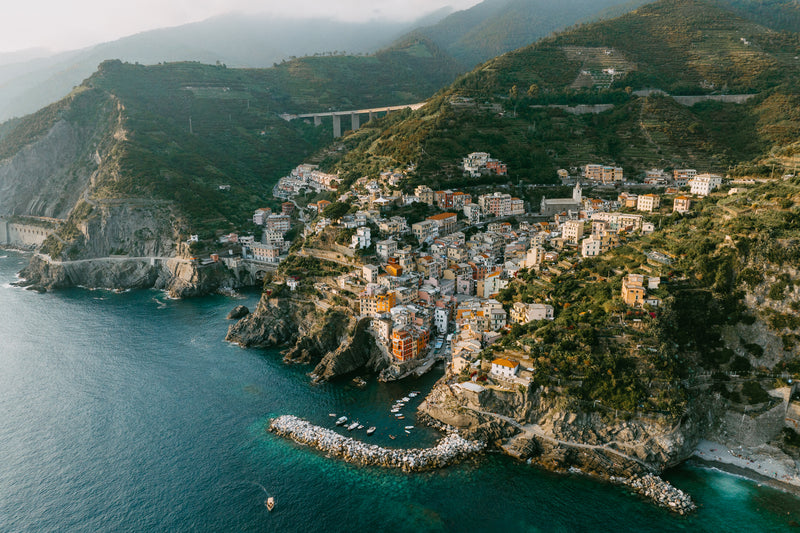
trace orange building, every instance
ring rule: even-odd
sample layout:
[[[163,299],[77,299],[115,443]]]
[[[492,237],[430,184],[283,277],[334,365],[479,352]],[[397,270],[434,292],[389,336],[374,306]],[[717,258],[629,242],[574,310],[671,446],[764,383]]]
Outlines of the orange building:
[[[392,354],[395,359],[401,362],[408,361],[416,358],[426,350],[429,342],[429,332],[426,328],[422,328],[413,326],[406,326],[392,332]]]
[[[622,286],[621,296],[626,305],[633,306],[641,306],[646,296],[646,291],[643,285],[644,276],[640,274],[630,274],[623,279]]]

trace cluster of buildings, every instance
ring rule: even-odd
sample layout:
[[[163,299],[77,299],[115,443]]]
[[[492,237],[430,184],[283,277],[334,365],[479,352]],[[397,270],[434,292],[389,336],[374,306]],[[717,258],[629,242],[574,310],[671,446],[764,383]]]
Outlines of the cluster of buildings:
[[[281,198],[287,198],[298,193],[302,189],[308,190],[310,189],[318,192],[325,191],[336,191],[341,180],[337,174],[329,174],[319,171],[317,165],[303,164],[292,170],[289,176],[281,178],[273,191],[274,196]]]
[[[472,177],[479,177],[483,175],[498,175],[503,176],[508,174],[507,165],[499,160],[491,158],[490,154],[485,152],[475,152],[467,155],[462,161],[462,167],[465,174],[469,174]]]

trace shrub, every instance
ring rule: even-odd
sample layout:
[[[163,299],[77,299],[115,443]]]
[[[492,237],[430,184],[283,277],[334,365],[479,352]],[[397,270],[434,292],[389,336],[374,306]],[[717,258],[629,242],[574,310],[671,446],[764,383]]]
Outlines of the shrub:
[[[750,380],[744,383],[742,387],[742,394],[744,394],[750,404],[757,404],[769,401],[770,397],[766,391],[761,386],[758,382]]]

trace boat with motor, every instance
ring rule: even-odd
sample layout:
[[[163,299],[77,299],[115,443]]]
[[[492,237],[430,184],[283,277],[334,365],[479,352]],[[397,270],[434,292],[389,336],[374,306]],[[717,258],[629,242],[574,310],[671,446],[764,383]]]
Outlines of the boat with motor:
[[[334,413],[329,413],[329,417],[336,417],[336,414]]]
[[[370,436],[376,431],[376,427],[372,426],[373,427],[369,427],[366,432],[367,435]]]
[[[275,501],[274,497],[270,496],[269,495],[265,503],[266,508],[267,506],[268,511],[272,511],[275,505]]]
[[[408,425],[410,426],[405,426],[405,428],[406,430],[410,430],[414,428],[414,426],[412,425]]]
[[[357,428],[359,430],[360,430],[364,429],[364,425],[360,424],[359,424]]]
[[[345,416],[343,416],[336,420],[335,424],[338,426],[340,426],[346,423],[347,421],[347,417]]]
[[[354,422],[347,427],[348,431],[352,431],[354,429],[358,427],[359,423],[357,422],[358,421]]]

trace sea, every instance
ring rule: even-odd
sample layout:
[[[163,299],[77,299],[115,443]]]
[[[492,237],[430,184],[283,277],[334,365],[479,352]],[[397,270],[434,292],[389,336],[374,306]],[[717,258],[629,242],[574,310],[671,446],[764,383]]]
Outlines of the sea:
[[[383,385],[372,378],[363,390],[346,381],[319,385],[310,384],[310,367],[285,365],[278,350],[244,349],[225,342],[228,311],[240,303],[254,309],[258,293],[171,301],[163,292],[143,290],[120,293],[102,290],[68,289],[40,294],[12,286],[29,256],[0,249],[0,532],[157,532],[188,531],[369,532],[710,531],[792,531],[800,520],[800,499],[717,470],[685,466],[665,473],[670,482],[693,495],[700,509],[686,518],[660,509],[626,489],[574,475],[553,474],[494,452],[441,470],[416,474],[347,464],[266,432],[269,419],[278,415],[293,414],[334,429],[334,413],[378,428],[372,438],[357,430],[349,435],[391,447],[431,446],[440,435],[416,424],[413,411],[443,372],[440,368],[421,378]],[[389,412],[393,402],[415,390],[422,392],[404,408],[405,419],[399,421]],[[264,505],[268,494],[276,499],[272,513]]]

